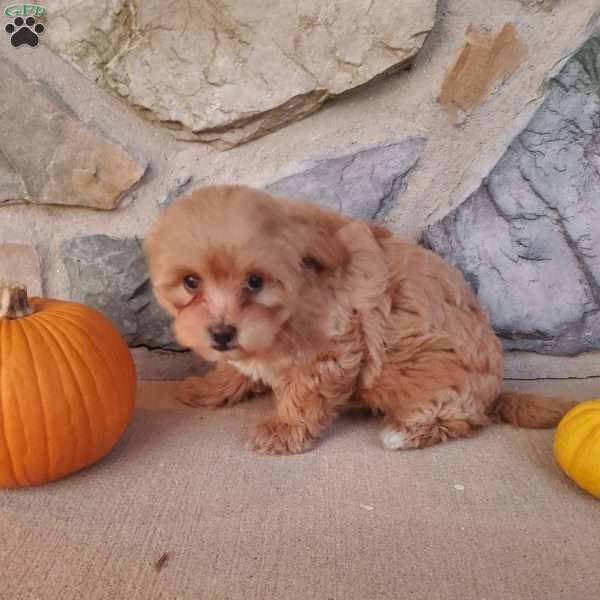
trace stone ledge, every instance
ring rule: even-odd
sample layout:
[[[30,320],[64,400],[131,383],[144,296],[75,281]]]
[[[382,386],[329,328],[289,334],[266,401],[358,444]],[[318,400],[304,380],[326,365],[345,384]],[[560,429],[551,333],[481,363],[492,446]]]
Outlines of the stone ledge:
[[[600,377],[600,352],[592,352],[573,357],[544,355],[531,352],[514,351],[505,353],[505,375],[506,379],[523,380],[548,379],[584,379],[596,377]]]
[[[195,375],[203,375],[211,366],[192,352],[176,352],[161,350],[150,350],[146,348],[137,347],[132,349],[132,353],[136,366],[137,376],[139,380],[180,380]]]

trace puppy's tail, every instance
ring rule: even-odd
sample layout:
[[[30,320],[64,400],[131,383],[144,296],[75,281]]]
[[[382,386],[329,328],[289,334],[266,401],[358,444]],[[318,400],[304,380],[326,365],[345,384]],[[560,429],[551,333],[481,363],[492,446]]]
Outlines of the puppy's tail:
[[[491,415],[495,419],[520,427],[531,428],[551,428],[556,426],[567,411],[577,404],[576,402],[552,397],[548,397],[530,393],[516,392],[504,392],[499,395]]]

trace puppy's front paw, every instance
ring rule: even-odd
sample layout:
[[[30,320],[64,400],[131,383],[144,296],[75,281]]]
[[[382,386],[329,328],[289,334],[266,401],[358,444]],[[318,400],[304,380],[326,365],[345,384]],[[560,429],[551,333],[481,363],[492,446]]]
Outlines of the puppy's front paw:
[[[316,440],[310,437],[305,427],[286,423],[277,418],[272,418],[260,424],[257,429],[255,436],[249,444],[250,448],[261,454],[279,455],[296,454],[307,452],[315,445]]]
[[[207,377],[194,376],[186,379],[180,382],[177,387],[176,396],[177,401],[183,404],[194,407],[206,407],[210,408],[215,407],[224,402],[227,398],[220,398],[211,387]]]

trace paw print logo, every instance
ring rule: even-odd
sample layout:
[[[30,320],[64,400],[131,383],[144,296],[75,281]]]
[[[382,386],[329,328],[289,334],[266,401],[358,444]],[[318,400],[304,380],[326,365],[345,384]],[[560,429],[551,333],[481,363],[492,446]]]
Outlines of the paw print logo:
[[[10,40],[11,45],[16,48],[23,45],[28,45],[35,48],[39,42],[39,37],[45,30],[44,25],[37,23],[35,18],[30,16],[25,19],[17,15],[12,23],[8,23],[5,27],[6,34],[11,35]]]

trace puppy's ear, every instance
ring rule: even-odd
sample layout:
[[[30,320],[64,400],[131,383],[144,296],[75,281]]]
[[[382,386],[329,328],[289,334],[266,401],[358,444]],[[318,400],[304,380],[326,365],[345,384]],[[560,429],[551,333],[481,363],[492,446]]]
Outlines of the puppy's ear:
[[[173,316],[177,315],[176,303],[185,304],[187,297],[182,287],[171,280],[173,275],[163,259],[164,255],[164,249],[161,240],[161,233],[156,224],[145,238],[142,245],[144,253],[147,268],[155,298],[160,306]]]
[[[319,225],[309,226],[305,224],[299,227],[303,237],[302,257],[302,261],[305,266],[319,273],[326,271],[333,271],[345,265],[349,258],[349,254],[347,250],[337,237],[335,230]]]
[[[304,266],[317,272],[330,271],[334,270],[345,265],[349,258],[349,254],[345,246],[337,236],[336,232],[350,221],[345,217],[322,209],[316,205],[304,202],[295,202],[285,201],[284,206],[285,211],[293,224],[294,234],[300,244],[300,249]]]

